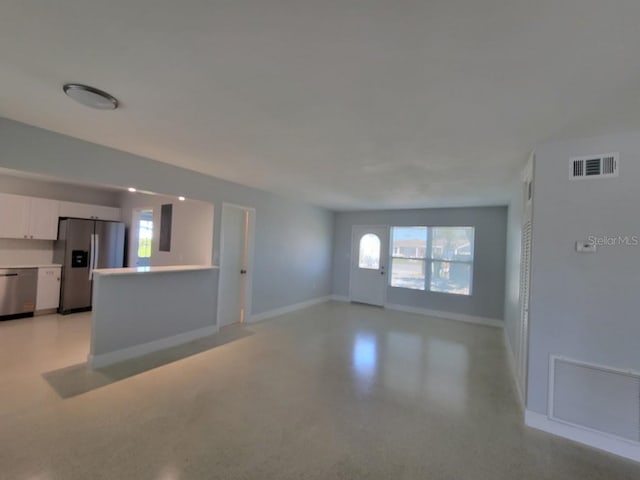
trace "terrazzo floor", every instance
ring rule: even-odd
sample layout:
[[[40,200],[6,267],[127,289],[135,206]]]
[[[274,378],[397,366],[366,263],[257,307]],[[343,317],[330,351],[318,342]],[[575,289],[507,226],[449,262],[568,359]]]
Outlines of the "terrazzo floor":
[[[153,356],[113,367],[107,372],[79,374],[89,350],[90,315],[50,316],[0,322],[0,478],[13,480],[86,479],[457,479],[564,479],[640,479],[640,465],[525,427],[517,402],[500,329],[432,318],[360,305],[329,302],[254,325],[244,326],[240,335],[223,331],[224,341],[215,341],[180,355]],[[74,372],[55,388],[50,378]]]

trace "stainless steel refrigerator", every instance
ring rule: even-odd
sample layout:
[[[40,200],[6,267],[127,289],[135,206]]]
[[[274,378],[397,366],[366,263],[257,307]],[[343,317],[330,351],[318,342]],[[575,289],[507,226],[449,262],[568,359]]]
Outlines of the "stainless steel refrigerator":
[[[63,314],[91,309],[92,300],[93,269],[101,268],[118,268],[123,267],[124,256],[125,230],[124,223],[119,222],[71,218],[61,218],[59,222],[58,233],[54,255],[54,262],[62,264],[61,292],[59,312]]]

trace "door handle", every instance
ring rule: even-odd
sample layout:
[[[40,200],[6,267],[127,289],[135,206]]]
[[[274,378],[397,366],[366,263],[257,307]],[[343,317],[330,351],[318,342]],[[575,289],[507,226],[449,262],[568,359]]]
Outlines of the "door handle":
[[[95,247],[94,262],[92,268],[93,269],[97,269],[98,267],[100,251],[100,236],[97,234],[95,234]]]
[[[91,281],[93,276],[94,257],[95,255],[95,235],[91,233],[90,240],[90,254],[89,265],[88,280]]]

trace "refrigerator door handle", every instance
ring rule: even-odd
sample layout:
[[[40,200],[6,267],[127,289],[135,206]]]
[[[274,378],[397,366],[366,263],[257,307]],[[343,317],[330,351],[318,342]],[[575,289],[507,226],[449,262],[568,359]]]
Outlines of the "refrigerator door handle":
[[[94,245],[95,245],[94,252],[94,260],[93,267],[91,268],[95,269],[99,268],[99,259],[100,247],[100,243],[99,238],[100,240],[100,235],[95,233],[94,238],[95,236]]]
[[[88,277],[89,281],[91,281],[93,276],[93,271],[95,260],[95,235],[91,233],[90,238],[90,252],[89,269],[89,273]]]

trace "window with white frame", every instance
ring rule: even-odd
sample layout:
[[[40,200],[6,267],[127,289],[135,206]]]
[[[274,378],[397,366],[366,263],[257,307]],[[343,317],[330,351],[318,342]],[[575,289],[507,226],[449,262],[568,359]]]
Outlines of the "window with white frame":
[[[409,226],[409,227],[391,227],[391,266],[390,285],[396,287],[464,295],[470,295],[472,290],[474,247],[474,227],[441,227]]]
[[[391,286],[405,288],[423,290],[425,289],[425,283],[427,244],[427,227],[416,226],[412,227],[391,227]]]

